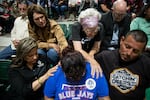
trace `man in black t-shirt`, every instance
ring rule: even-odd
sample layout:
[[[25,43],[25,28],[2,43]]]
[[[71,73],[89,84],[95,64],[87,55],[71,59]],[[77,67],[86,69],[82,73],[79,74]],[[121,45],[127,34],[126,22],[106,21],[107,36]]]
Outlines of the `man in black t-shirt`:
[[[126,36],[122,36],[120,43],[120,48],[116,50],[111,51],[109,50],[104,51],[96,55],[95,58],[100,65],[103,70],[104,73],[109,84],[109,92],[111,100],[144,100],[145,95],[145,91],[147,87],[150,87],[150,58],[142,54],[142,53],[144,50],[148,39],[146,35],[143,31],[138,30],[134,30],[129,32],[128,32]]]

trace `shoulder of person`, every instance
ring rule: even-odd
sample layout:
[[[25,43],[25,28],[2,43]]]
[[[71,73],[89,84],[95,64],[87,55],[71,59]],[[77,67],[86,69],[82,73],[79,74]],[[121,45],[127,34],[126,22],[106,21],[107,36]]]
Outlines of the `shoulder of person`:
[[[103,27],[103,26],[102,22],[99,22],[98,25],[100,28],[101,30]]]
[[[146,56],[148,55],[142,54],[140,57],[140,59],[144,62],[148,62],[150,65],[149,61],[150,63],[150,57]]]
[[[27,66],[23,65],[19,66],[20,65],[11,64],[8,69],[9,72],[16,72],[14,73],[18,72],[16,73],[22,73],[23,70],[27,69]]]
[[[60,67],[59,65],[56,72],[54,72],[54,76],[52,76],[56,78],[55,79],[61,78],[59,77],[65,75],[63,70],[62,69],[61,65]]]
[[[52,19],[49,19],[50,25],[52,27],[59,25],[59,23]]]
[[[15,19],[15,20],[19,20],[23,17],[20,16]]]
[[[82,25],[77,21],[78,22],[74,22],[73,25]]]
[[[80,23],[79,22],[75,22],[71,25],[74,27],[82,27]]]
[[[126,20],[131,21],[132,20],[132,16],[129,14],[125,14],[127,15],[123,18]]]
[[[91,72],[91,66],[89,62],[86,62],[86,72],[89,78],[91,79],[98,80],[103,77],[104,77],[104,73],[103,76],[98,78],[94,77],[92,77]]]
[[[107,16],[108,16],[112,15],[112,11],[109,11],[105,13],[102,13],[102,17]]]
[[[145,19],[141,17],[137,17],[132,20],[133,21],[139,21]]]
[[[112,14],[112,12],[110,10],[109,12],[103,13],[102,16],[101,20],[103,21],[107,21],[111,20]]]
[[[106,58],[111,59],[109,58],[115,58],[115,56],[118,56],[119,52],[118,50],[105,50],[99,53],[99,54]],[[111,57],[110,56],[111,54]]]

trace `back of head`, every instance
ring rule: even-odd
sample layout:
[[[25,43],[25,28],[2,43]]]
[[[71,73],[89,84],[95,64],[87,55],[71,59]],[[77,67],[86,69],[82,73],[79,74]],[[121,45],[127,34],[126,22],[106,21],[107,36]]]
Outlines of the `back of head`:
[[[34,4],[33,4],[29,6],[28,9],[27,13],[29,21],[31,25],[31,27],[36,26],[35,22],[34,24],[33,15],[34,13],[43,14],[45,17],[47,21],[48,19],[47,14],[45,10],[42,6]]]
[[[67,48],[64,49],[62,53],[61,62],[62,68],[65,74],[67,79],[72,82],[76,82],[80,81],[83,76],[83,75],[85,72],[85,61],[81,53],[72,49],[72,48],[67,47]]]

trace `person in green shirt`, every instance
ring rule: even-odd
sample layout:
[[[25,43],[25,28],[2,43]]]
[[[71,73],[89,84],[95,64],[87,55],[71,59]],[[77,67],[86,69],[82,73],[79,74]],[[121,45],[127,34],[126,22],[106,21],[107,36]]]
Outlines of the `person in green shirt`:
[[[130,30],[132,30],[139,29],[143,31],[147,34],[148,38],[149,39],[146,47],[146,51],[149,55],[150,57],[150,3],[146,4],[148,5],[145,5],[139,14],[139,16],[138,16],[134,19],[132,21],[130,25]]]
[[[145,100],[150,100],[150,88],[147,88],[146,91],[145,96],[146,94],[145,98],[146,96]]]

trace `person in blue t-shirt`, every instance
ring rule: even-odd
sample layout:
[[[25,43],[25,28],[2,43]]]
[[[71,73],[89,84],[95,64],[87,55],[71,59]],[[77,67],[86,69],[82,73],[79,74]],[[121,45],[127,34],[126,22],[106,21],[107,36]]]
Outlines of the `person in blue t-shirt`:
[[[110,100],[109,96],[108,92],[109,93],[107,82],[104,75],[101,77],[96,78],[96,77],[93,78],[91,74],[91,68],[90,63],[86,62],[81,53],[72,49],[69,47],[68,47],[63,50],[60,62],[61,64],[61,66],[59,66],[57,72],[53,74],[55,75],[53,76],[48,78],[48,79],[45,84],[44,91],[44,96],[45,100],[85,100],[102,100],[100,99],[106,100]]]

